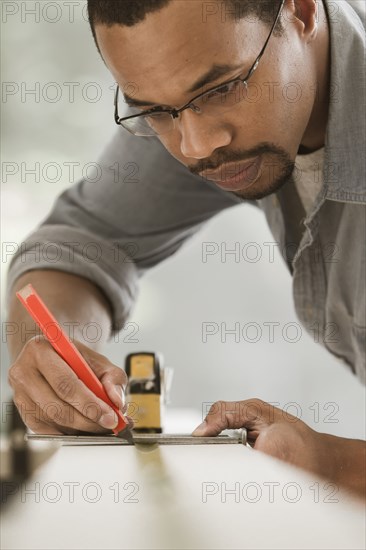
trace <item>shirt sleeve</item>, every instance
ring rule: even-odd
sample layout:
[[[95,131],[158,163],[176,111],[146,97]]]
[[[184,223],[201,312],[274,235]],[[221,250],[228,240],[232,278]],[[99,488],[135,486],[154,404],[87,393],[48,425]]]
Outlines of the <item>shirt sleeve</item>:
[[[8,273],[8,291],[19,276],[27,271],[37,269],[52,269],[79,275],[88,279],[100,288],[111,305],[113,333],[121,329],[136,298],[139,276],[146,270],[175,253],[187,239],[194,234],[203,223],[222,210],[242,201],[233,195],[221,190],[213,183],[194,175],[171,155],[157,138],[140,138],[119,130],[87,177],[83,179],[60,195],[50,213],[40,226],[26,238],[13,258]]]

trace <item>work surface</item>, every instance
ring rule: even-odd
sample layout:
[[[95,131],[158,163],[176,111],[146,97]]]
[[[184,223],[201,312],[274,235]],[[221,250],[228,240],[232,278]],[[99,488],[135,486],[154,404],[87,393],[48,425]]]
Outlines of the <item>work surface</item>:
[[[242,445],[173,446],[169,445],[152,448],[121,446],[63,446],[22,486],[2,513],[1,530],[1,549],[164,549],[297,548],[362,549],[365,545],[365,520],[363,507],[333,486]]]

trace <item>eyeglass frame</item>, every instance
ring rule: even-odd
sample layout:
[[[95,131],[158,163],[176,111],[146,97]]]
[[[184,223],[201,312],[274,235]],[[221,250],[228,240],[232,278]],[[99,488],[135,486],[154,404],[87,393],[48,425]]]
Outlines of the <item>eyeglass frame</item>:
[[[273,33],[279,19],[286,0],[281,0],[276,17],[264,45],[244,79],[240,78],[235,78],[228,81],[224,82],[197,95],[187,103],[178,109],[163,109],[158,106],[143,112],[125,117],[120,118],[118,114],[118,106],[119,86],[117,82],[114,101],[114,119],[116,124],[122,126],[127,131],[135,135],[136,135],[123,125],[122,122],[131,119],[148,116],[151,114],[158,114],[162,113],[171,115],[174,122],[174,119],[178,118],[180,113],[189,108],[196,112],[200,112],[200,108],[194,105],[194,102],[209,94],[214,92],[224,86],[237,82],[247,85],[248,81],[256,70],[262,57],[264,54],[270,39]],[[153,137],[158,134],[154,134],[144,137]]]

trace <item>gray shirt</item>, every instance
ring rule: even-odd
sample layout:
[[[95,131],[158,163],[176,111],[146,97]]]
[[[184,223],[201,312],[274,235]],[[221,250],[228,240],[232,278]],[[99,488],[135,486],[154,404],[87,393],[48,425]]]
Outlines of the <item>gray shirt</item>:
[[[358,2],[324,0],[329,15],[331,48],[331,88],[330,107],[324,151],[323,183],[315,201],[305,215],[292,178],[278,193],[254,203],[264,211],[271,230],[293,275],[293,295],[297,315],[306,329],[332,353],[343,360],[362,381],[366,379],[365,352],[366,333],[365,272],[366,200],[365,177],[365,35],[364,6]],[[138,279],[144,271],[170,256],[210,218],[224,209],[242,202],[239,198],[218,188],[215,184],[192,174],[169,154],[157,138],[138,138],[120,130],[108,146],[99,160],[99,172],[65,191],[58,199],[50,215],[26,240],[12,260],[8,277],[9,288],[23,272],[34,269],[57,269],[87,277],[100,287],[109,301],[113,312],[112,331],[121,330],[136,297]],[[301,218],[304,222],[299,231]]]

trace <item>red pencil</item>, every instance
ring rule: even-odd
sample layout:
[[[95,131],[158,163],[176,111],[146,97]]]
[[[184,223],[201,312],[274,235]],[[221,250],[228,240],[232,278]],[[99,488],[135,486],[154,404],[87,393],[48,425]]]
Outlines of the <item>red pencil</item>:
[[[46,306],[31,284],[29,284],[15,294],[40,328],[45,337],[50,343],[54,349],[75,373],[78,377],[94,394],[105,402],[114,410],[118,417],[118,426],[113,430],[115,434],[131,442],[131,438],[128,429],[122,436],[121,432],[129,425],[128,421],[117,407],[113,403],[108,396],[102,384],[81,354],[75,346],[70,340],[57,321]]]

